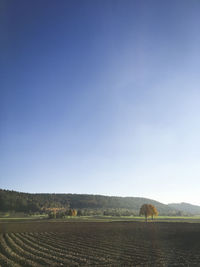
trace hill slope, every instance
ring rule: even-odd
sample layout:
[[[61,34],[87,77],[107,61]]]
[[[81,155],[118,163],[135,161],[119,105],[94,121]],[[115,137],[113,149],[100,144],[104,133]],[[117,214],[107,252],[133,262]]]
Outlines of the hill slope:
[[[155,205],[161,215],[174,215],[178,212],[174,208],[151,199],[134,197],[125,197],[107,196],[97,195],[75,194],[34,194],[15,192],[17,191],[1,190],[0,188],[0,211],[12,211],[10,210],[21,212],[33,212],[40,211],[45,208],[54,207],[68,207],[78,209],[124,209],[133,210],[134,214],[138,214],[140,209],[141,205],[146,203]]]
[[[194,205],[187,203],[181,202],[183,203],[174,203],[168,204],[168,206],[174,209],[176,209],[188,214],[195,215],[200,215],[200,206]]]

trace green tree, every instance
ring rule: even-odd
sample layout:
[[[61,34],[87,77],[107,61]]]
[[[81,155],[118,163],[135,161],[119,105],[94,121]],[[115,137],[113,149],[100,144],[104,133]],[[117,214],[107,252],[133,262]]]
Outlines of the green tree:
[[[80,208],[77,212],[77,216],[83,216],[83,213],[81,209]]]
[[[55,219],[56,217],[56,212],[52,211],[51,210],[48,214],[49,219]]]

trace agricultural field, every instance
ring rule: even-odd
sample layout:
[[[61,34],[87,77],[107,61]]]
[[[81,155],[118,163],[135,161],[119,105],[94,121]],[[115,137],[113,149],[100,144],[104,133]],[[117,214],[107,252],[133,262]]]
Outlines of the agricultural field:
[[[0,222],[0,265],[4,267],[9,266],[73,266],[200,266],[200,223],[168,222],[112,222],[50,222],[46,221],[42,222],[30,221],[28,222]]]

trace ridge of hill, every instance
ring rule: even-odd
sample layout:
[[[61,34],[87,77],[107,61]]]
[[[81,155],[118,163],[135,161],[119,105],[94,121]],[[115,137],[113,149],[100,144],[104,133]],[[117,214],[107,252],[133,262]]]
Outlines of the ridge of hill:
[[[146,198],[134,197],[127,197],[109,196],[86,194],[66,194],[44,193],[23,193],[15,191],[7,190],[0,189],[0,211],[30,212],[37,212],[46,209],[55,207],[60,208],[64,207],[65,208],[81,209],[98,210],[102,210],[113,209],[118,210],[122,209],[131,210],[133,214],[138,215],[140,207],[145,203],[149,204],[153,204],[157,209],[160,215],[177,215],[179,211],[175,208],[170,206],[151,199]]]

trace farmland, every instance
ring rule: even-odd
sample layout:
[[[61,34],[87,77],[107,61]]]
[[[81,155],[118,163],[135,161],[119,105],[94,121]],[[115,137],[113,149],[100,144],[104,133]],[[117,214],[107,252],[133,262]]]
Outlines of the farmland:
[[[25,222],[0,222],[0,265],[3,266],[170,266],[198,266],[200,263],[200,227],[199,223],[163,222],[152,223],[134,222],[68,222],[29,221]]]

